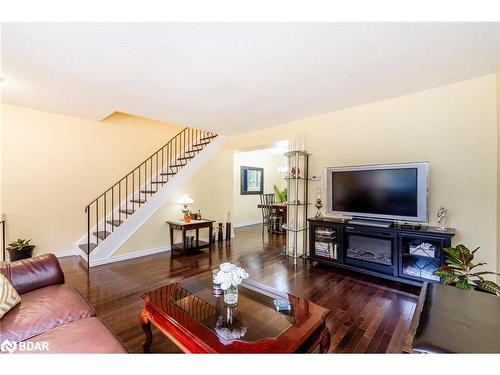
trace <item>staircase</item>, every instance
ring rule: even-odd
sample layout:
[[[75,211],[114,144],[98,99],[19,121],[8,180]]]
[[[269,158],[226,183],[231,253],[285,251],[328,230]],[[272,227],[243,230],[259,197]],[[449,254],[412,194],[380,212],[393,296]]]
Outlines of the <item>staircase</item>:
[[[153,195],[159,191],[215,139],[217,135],[210,132],[189,128],[185,128],[173,137],[169,142],[154,153],[129,173],[105,191],[84,208],[87,215],[87,234],[83,240],[78,246],[83,253],[90,268],[90,254],[103,244],[110,235],[121,226],[143,205],[150,200]]]

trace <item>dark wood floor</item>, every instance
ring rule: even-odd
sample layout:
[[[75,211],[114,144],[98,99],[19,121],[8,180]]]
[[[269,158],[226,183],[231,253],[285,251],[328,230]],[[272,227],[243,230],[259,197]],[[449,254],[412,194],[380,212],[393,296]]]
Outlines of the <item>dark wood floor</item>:
[[[331,352],[350,353],[400,353],[416,305],[418,289],[351,272],[338,270],[312,262],[300,260],[296,266],[280,253],[284,243],[283,236],[262,234],[260,225],[236,229],[236,238],[229,242],[215,244],[209,257],[208,250],[187,256],[164,253],[92,268],[88,279],[84,267],[78,257],[70,257],[61,259],[67,282],[81,291],[95,307],[98,315],[121,339],[132,352],[142,352],[143,333],[139,325],[139,315],[143,305],[141,296],[144,292],[215,267],[228,260],[244,267],[252,278],[268,285],[309,299],[331,310],[327,323],[332,335]],[[179,352],[178,348],[160,333],[154,330],[152,352]]]

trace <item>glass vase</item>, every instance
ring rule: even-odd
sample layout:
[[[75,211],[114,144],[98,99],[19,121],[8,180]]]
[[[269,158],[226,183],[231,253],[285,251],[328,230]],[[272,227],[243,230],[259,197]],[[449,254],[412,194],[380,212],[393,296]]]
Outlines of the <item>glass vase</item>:
[[[234,286],[230,286],[227,290],[224,291],[224,301],[227,305],[232,306],[236,305],[238,301],[238,288]]]

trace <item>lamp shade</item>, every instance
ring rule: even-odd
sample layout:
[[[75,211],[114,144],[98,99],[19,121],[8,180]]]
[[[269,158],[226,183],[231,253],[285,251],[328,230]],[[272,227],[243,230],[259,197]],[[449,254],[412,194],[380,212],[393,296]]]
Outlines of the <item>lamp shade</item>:
[[[186,194],[184,194],[178,201],[177,203],[183,205],[187,205],[192,204],[195,202]]]

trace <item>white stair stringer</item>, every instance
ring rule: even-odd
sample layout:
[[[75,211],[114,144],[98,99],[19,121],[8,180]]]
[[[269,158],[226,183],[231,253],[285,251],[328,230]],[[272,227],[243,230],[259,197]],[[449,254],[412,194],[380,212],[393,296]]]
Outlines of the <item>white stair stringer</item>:
[[[114,252],[118,250],[150,217],[162,207],[164,203],[196,173],[222,146],[226,142],[227,137],[219,135],[213,140],[201,151],[185,166],[153,195],[147,198],[147,201],[143,204],[118,227],[90,253],[90,267],[109,262],[105,261],[111,258]],[[87,262],[87,255],[81,251],[80,253],[83,259]]]

